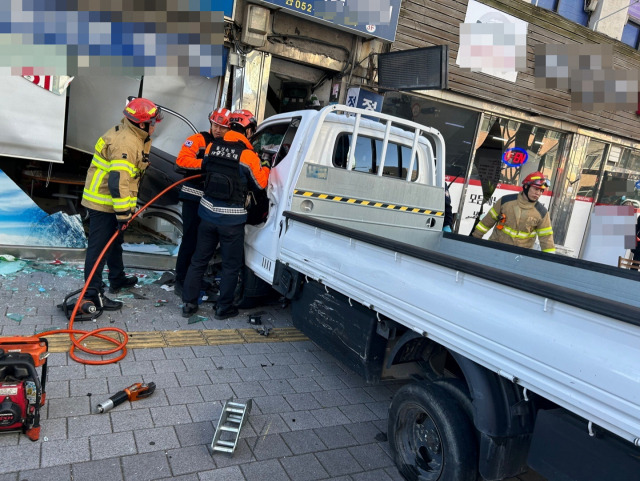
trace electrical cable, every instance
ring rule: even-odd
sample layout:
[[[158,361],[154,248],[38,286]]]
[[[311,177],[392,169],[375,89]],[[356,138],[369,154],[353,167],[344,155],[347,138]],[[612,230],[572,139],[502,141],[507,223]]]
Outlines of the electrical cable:
[[[82,300],[89,286],[89,283],[102,259],[116,238],[121,235],[121,231],[117,230],[107,243],[98,257],[83,288],[80,293],[71,315],[68,328],[63,330],[53,330],[39,333],[35,336],[39,338],[62,333],[68,333],[72,344],[69,353],[70,357],[78,363],[90,365],[104,365],[117,362],[123,359],[127,355],[126,345],[128,341],[128,334],[122,329],[114,327],[105,327],[90,331],[86,331],[73,329],[75,317]],[[187,177],[172,184],[163,190],[133,214],[127,223],[125,229],[135,218],[166,193],[175,187],[187,181],[201,178],[202,174]],[[109,342],[115,345],[112,349],[100,350],[92,349],[82,345],[81,342],[90,337],[95,337]],[[96,360],[79,358],[75,352],[76,348],[88,354],[98,356],[107,355],[122,351],[120,355],[114,358]],[[105,332],[114,332],[120,336],[121,340],[101,334]],[[81,335],[77,339],[75,335]]]

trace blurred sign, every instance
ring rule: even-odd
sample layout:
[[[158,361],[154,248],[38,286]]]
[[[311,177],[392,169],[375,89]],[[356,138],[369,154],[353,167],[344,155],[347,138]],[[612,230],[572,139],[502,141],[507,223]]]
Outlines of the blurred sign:
[[[306,1],[296,0],[255,0],[259,3],[276,6],[289,11],[293,14],[315,21],[331,25],[337,28],[370,37],[380,38],[393,43],[395,39],[401,0],[378,0],[374,2],[370,0],[310,0]]]

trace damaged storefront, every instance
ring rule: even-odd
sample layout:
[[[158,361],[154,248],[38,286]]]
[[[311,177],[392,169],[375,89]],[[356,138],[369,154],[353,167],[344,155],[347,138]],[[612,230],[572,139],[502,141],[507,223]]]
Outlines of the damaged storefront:
[[[221,73],[218,77],[139,76],[10,77],[0,93],[0,100],[9,114],[0,119],[0,130],[6,133],[0,143],[0,166],[3,195],[14,200],[3,203],[9,207],[17,198],[38,216],[20,216],[21,228],[10,235],[2,234],[0,245],[14,246],[11,251],[20,254],[19,246],[45,246],[71,249],[84,248],[81,232],[87,227],[86,211],[80,204],[86,173],[91,161],[96,140],[122,117],[122,109],[129,97],[147,97],[174,115],[166,115],[154,133],[150,167],[145,173],[138,197],[139,207],[182,176],[174,172],[175,158],[185,138],[195,131],[208,130],[208,113],[218,107],[252,110],[260,122],[273,114],[345,102],[349,85],[360,85],[373,75],[373,59],[394,40],[401,0],[386,0],[384,9],[371,8],[356,1],[351,8],[346,2],[329,2],[326,7],[313,9],[310,2],[226,0],[219,5],[224,11],[224,42]],[[175,189],[150,206],[125,233],[125,252],[146,252],[171,257],[177,253],[181,235],[180,203]],[[37,217],[51,223],[61,222],[80,236],[71,241],[69,236],[35,238],[42,228],[32,221]],[[16,211],[1,218],[7,226],[14,226]],[[26,104],[39,106],[35,116],[33,108],[25,108]]]

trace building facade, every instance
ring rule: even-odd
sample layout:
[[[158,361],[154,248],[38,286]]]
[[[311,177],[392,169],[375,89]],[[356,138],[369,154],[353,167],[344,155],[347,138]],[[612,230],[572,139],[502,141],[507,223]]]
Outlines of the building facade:
[[[634,8],[628,0],[405,0],[391,6],[399,9],[396,29],[385,39],[296,12],[295,2],[274,0],[253,2],[237,1],[227,37],[230,53],[221,102],[233,108],[248,108],[258,113],[260,119],[282,112],[308,107],[317,97],[319,105],[345,101],[348,88],[359,87],[384,95],[383,111],[440,129],[447,143],[447,177],[456,214],[455,232],[469,235],[477,219],[502,195],[519,190],[521,181],[529,173],[538,169],[551,179],[552,187],[542,199],[550,210],[559,253],[596,260],[590,252],[601,244],[589,245],[599,235],[610,235],[611,253],[606,263],[614,263],[619,255],[628,255],[629,238],[595,231],[593,219],[601,206],[619,206],[612,223],[632,224],[640,206],[640,123],[635,108],[604,107],[578,103],[599,100],[584,93],[577,95],[570,78],[541,86],[536,69],[536,48],[546,45],[573,46],[574,63],[588,70],[601,67],[613,71],[640,71],[640,21],[634,21]],[[460,24],[468,21],[473,11],[486,12],[485,18],[502,14],[526,25],[526,55],[515,77],[494,75],[463,68],[458,63],[461,50]],[[377,62],[380,53],[407,51],[442,45],[448,46],[448,83],[446,89],[422,90],[389,89],[379,84]]]
[[[449,80],[447,89],[386,93],[384,110],[441,129],[447,144],[447,176],[457,217],[454,231],[469,235],[477,218],[502,195],[515,190],[528,173],[539,169],[551,179],[552,187],[543,200],[550,209],[558,251],[568,255],[588,258],[614,264],[626,250],[624,235],[616,233],[608,260],[597,259],[589,253],[600,243],[591,244],[602,233],[594,230],[593,216],[598,214],[600,205],[627,207],[616,211],[621,218],[611,223],[634,224],[640,202],[638,191],[640,175],[640,123],[635,108],[624,110],[577,105],[570,91],[559,84],[554,88],[540,88],[536,83],[536,47],[544,44],[593,46],[611,49],[604,59],[615,70],[638,71],[640,56],[637,49],[620,41],[629,23],[629,1],[612,0],[592,2],[578,0],[484,0],[477,2],[462,0],[403,0],[397,34],[390,50],[400,51],[445,44],[449,46]],[[497,12],[502,12],[527,24],[525,64],[514,81],[463,68],[457,64],[460,42],[459,26],[468,16],[473,2]],[[528,160],[522,164],[509,163],[510,155],[521,150]],[[490,179],[499,169],[498,185],[491,185]]]

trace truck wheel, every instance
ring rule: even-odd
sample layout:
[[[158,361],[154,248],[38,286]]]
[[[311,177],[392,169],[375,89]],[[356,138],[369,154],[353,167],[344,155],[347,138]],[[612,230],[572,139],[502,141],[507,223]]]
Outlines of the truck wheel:
[[[389,408],[388,437],[396,465],[404,478],[410,481],[475,481],[477,477],[477,446],[474,431],[470,420],[458,402],[441,387],[432,383],[413,383],[403,386],[395,395]]]

